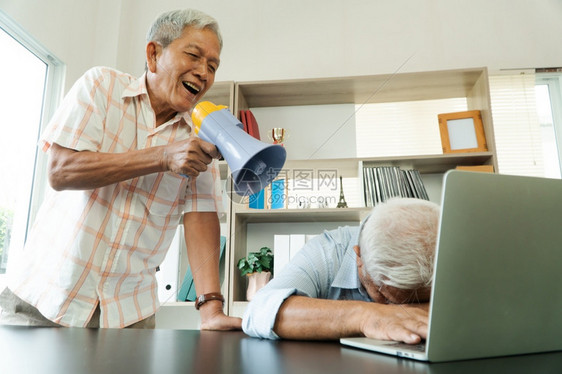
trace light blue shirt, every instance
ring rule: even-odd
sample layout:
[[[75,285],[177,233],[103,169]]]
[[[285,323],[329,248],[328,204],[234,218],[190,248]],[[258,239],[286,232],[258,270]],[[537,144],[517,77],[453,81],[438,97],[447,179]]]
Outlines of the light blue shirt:
[[[331,231],[327,231],[307,242],[280,274],[276,276],[263,288],[256,293],[246,310],[243,317],[242,328],[245,333],[254,337],[273,339],[280,339],[273,329],[278,311],[283,302],[290,296],[297,295],[323,299],[372,301],[359,281],[356,260],[356,255],[352,247],[357,244],[359,227],[350,227],[346,226]]]

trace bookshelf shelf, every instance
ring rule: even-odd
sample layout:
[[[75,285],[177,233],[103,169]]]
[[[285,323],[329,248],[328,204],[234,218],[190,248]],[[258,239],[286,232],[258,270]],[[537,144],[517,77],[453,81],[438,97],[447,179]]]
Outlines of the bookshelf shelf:
[[[236,211],[236,217],[241,223],[294,223],[315,221],[316,222],[347,221],[359,221],[367,215],[370,208],[334,208],[298,209],[255,210],[244,208]]]

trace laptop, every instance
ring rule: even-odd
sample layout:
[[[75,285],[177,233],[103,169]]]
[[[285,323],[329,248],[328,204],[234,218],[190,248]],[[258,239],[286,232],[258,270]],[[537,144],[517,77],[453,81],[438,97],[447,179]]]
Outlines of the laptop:
[[[438,362],[533,353],[562,350],[562,181],[557,179],[501,175],[454,170],[445,173],[442,196],[440,225],[438,237],[427,340],[419,345],[415,345],[364,338],[341,338],[341,344],[423,361]]]

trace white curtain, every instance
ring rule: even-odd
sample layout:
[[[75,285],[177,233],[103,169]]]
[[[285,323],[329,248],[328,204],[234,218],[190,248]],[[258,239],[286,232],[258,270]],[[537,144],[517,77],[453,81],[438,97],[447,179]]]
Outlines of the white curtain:
[[[492,107],[492,111],[499,170],[501,174],[508,174],[534,176],[544,176],[544,161],[543,157],[541,131],[536,108],[535,87],[535,73],[531,70],[504,73],[489,76]]]

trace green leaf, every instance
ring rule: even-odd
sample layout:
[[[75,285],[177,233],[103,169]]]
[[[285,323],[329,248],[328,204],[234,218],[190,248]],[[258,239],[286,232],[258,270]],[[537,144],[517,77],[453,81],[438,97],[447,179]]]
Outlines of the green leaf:
[[[247,257],[241,258],[238,262],[238,267],[241,272],[242,276],[255,272],[272,271],[273,265],[273,254],[270,248],[266,247],[262,247],[258,252],[249,252]]]

